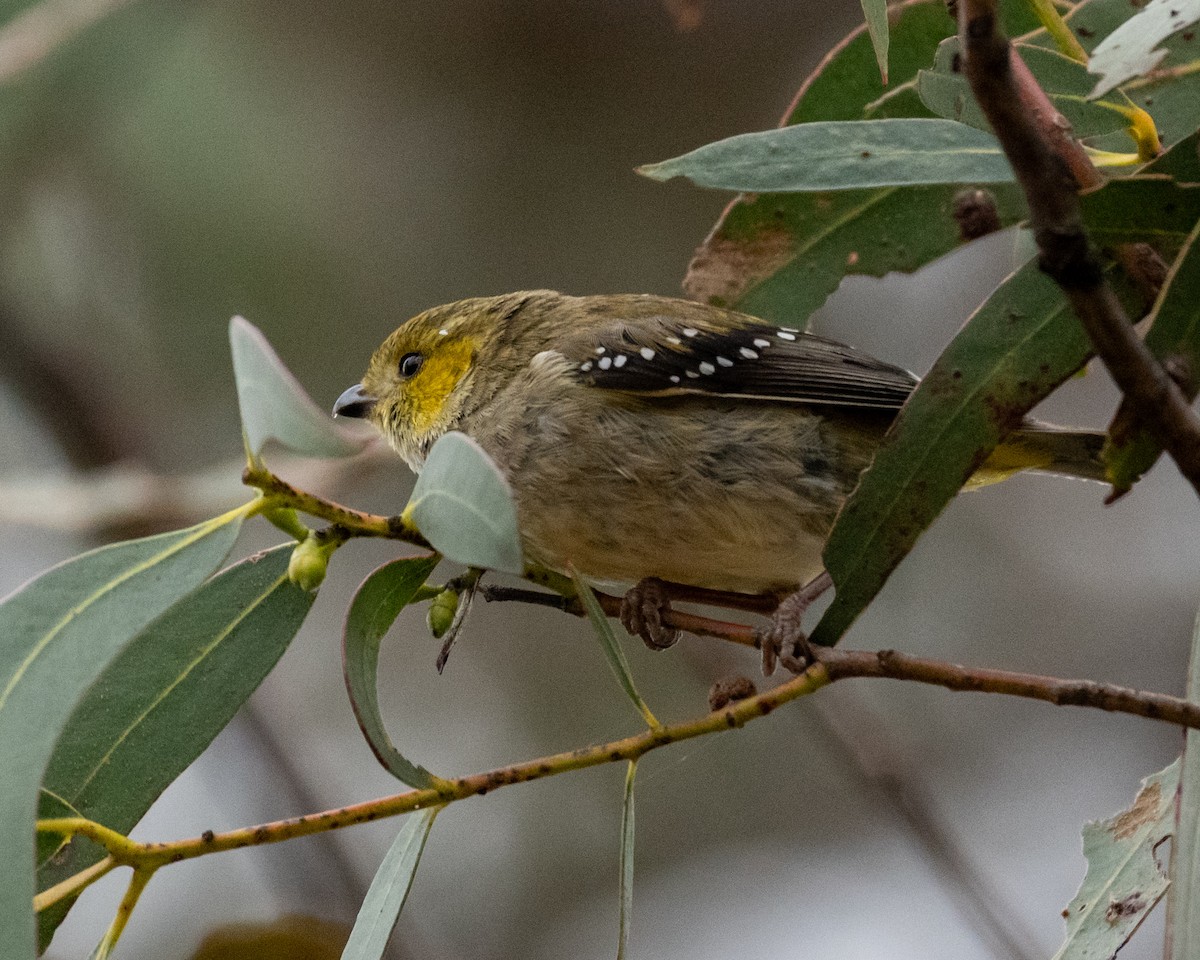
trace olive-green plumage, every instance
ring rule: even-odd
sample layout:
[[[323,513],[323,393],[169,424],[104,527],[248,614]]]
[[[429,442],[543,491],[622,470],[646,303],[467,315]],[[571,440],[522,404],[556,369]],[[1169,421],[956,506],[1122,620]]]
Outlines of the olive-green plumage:
[[[794,588],[821,572],[821,549],[840,506],[871,459],[893,417],[917,383],[915,376],[836,342],[695,302],[645,295],[570,297],[546,290],[457,302],[427,311],[402,324],[375,352],[363,381],[341,397],[334,412],[368,418],[416,471],[435,440],[450,429],[473,437],[504,471],[514,491],[526,559],[563,571],[569,564],[592,579],[629,582],[654,577],[700,587],[756,593]],[[1019,469],[1039,469],[1095,479],[1103,476],[1097,458],[1102,435],[1029,424],[997,451],[995,479]]]

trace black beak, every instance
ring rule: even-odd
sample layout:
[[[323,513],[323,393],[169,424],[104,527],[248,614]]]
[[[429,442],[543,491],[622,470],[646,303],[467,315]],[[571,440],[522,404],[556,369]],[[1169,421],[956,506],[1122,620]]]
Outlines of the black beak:
[[[365,392],[362,384],[355,384],[340,395],[333,407],[333,416],[337,416],[359,419],[363,419],[367,417],[377,402],[375,398]]]

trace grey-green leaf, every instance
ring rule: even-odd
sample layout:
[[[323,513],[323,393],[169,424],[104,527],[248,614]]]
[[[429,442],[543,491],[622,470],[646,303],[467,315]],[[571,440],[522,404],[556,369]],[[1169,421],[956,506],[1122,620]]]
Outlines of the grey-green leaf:
[[[1088,66],[1089,72],[1102,76],[1091,92],[1090,97],[1098,97],[1131,79],[1147,74],[1157,66],[1167,54],[1167,50],[1155,49],[1166,38],[1200,20],[1200,0],[1152,0],[1100,42],[1092,53]]]
[[[405,824],[387,853],[371,884],[342,955],[342,960],[378,960],[382,957],[410,890],[426,842],[434,820],[443,807],[437,806],[409,814]]]
[[[1156,847],[1173,832],[1175,821],[1175,799],[1179,776],[1179,760],[1145,780],[1131,808],[1110,819],[1086,824],[1083,829],[1083,847],[1088,866],[1084,881],[1065,912],[1067,930],[1066,939],[1052,960],[1095,960],[1113,957],[1132,935],[1167,889],[1168,881],[1156,861]]]
[[[882,83],[886,86],[888,82],[888,60],[889,38],[888,5],[886,0],[860,0],[881,77]]]
[[[815,122],[736,136],[699,148],[683,156],[639,168],[638,172],[659,181],[683,175],[702,187],[750,192],[792,192],[835,191],[865,188],[943,184],[1009,183],[1014,175],[997,141],[991,134],[945,119],[902,118],[840,122]]]
[[[619,909],[619,934],[617,958],[623,960],[627,954],[633,898],[635,824],[634,790],[637,761],[629,761],[625,783],[620,854]]]
[[[433,445],[419,476],[406,511],[422,534],[439,553],[460,564],[521,575],[524,566],[515,505],[511,489],[501,470],[474,440],[459,432],[448,432]]]
[[[358,588],[348,611],[343,638],[343,664],[345,681],[355,715],[370,747],[381,764],[402,782],[417,788],[430,787],[434,779],[426,769],[409,761],[393,745],[386,731],[379,708],[377,692],[377,668],[381,642],[402,609],[409,604],[439,561],[438,555],[401,558],[383,565],[370,574]]]
[[[1188,729],[1180,765],[1180,779],[1176,828],[1171,847],[1167,918],[1168,923],[1166,960],[1191,960],[1200,955],[1200,881],[1200,732]],[[1200,612],[1198,612],[1192,638],[1187,685],[1187,699],[1193,703],[1200,703]]]
[[[128,833],[167,786],[207,747],[271,670],[298,631],[315,597],[288,580],[289,543],[238,563],[202,585],[142,630],[108,665],[75,708],[58,740],[42,785],[86,817]],[[101,856],[95,844],[77,841],[38,874],[38,888],[42,891],[92,864]],[[43,943],[66,912],[65,906],[45,912],[41,925]]]
[[[317,457],[346,457],[359,452],[368,441],[365,433],[337,423],[315,403],[280,359],[260,330],[238,315],[231,320],[229,332],[239,406],[245,438],[250,453],[257,456],[268,441],[273,440],[300,454]]]
[[[100,548],[51,569],[0,603],[0,770],[0,864],[0,924],[8,956],[22,960],[34,957],[34,824],[40,782],[60,731],[68,720],[75,703],[117,653],[149,622],[200,584],[216,568],[231,547],[246,512],[244,508],[189,529]]]
[[[605,656],[620,685],[630,700],[651,728],[661,726],[648,706],[636,689],[629,663],[616,637],[610,621],[601,607],[590,586],[573,568],[571,572],[578,597],[583,605]]]

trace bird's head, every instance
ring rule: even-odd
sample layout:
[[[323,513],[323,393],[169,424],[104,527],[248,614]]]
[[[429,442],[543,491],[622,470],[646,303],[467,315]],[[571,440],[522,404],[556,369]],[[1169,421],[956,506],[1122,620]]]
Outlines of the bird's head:
[[[506,296],[465,300],[428,310],[403,323],[374,352],[362,381],[345,391],[334,404],[333,415],[369,420],[414,470],[419,470],[433,442],[457,426],[464,416],[493,389],[479,371],[486,370],[493,379],[504,375],[504,354],[512,351],[512,337],[506,327],[531,294],[514,294]]]

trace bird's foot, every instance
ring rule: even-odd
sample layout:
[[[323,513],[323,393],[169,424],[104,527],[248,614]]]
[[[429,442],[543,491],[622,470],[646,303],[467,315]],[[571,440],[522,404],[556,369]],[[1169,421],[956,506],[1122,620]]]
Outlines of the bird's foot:
[[[802,627],[803,616],[811,604],[833,583],[828,573],[823,573],[807,584],[783,599],[772,615],[770,625],[757,631],[756,644],[762,652],[762,668],[764,676],[771,676],[774,672],[778,662],[795,675],[801,673],[815,662],[817,658]]]
[[[619,618],[624,628],[632,635],[639,636],[651,650],[663,650],[672,646],[680,639],[681,631],[666,624],[664,618],[671,608],[669,595],[665,583],[660,579],[651,577],[642,580],[627,591],[622,600]]]

